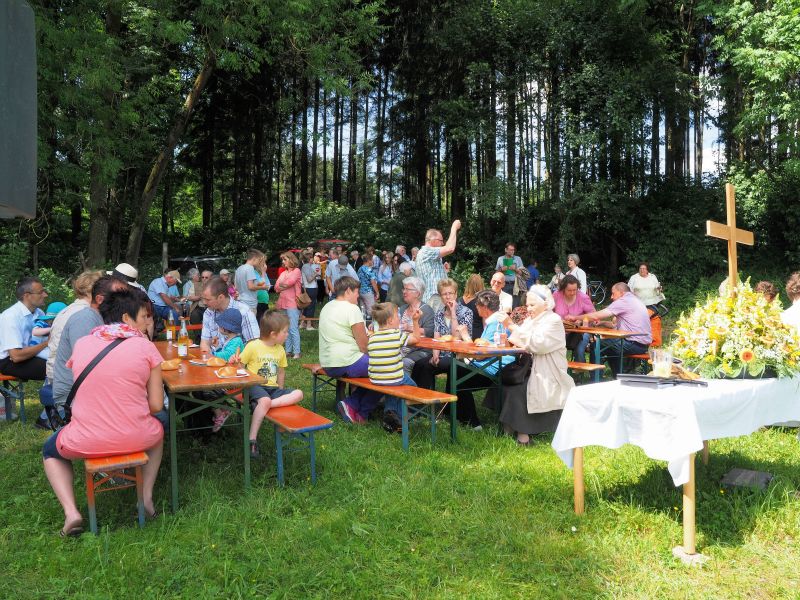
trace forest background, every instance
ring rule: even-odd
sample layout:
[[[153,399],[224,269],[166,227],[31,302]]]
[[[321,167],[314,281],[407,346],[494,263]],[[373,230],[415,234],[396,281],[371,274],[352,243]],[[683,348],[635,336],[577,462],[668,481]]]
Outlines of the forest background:
[[[159,272],[162,242],[169,242],[170,254],[223,254],[235,266],[248,246],[273,252],[333,236],[383,248],[421,244],[425,228],[461,218],[465,224],[456,259],[458,274],[490,268],[507,240],[516,242],[523,259],[538,258],[545,273],[568,252],[578,252],[590,276],[609,283],[628,276],[646,259],[664,284],[672,305],[680,308],[719,283],[726,271],[723,244],[704,238],[705,219],[724,220],[724,182],[736,184],[739,226],[756,232],[756,249],[743,251],[739,264],[745,274],[781,283],[800,263],[800,10],[797,1],[524,0],[28,0],[36,13],[38,77],[38,213],[35,220],[0,223],[0,290],[8,300],[14,282],[22,273],[39,272],[57,298],[65,279],[86,265],[106,266],[125,261],[139,266],[145,284]],[[719,148],[710,161],[709,134]]]

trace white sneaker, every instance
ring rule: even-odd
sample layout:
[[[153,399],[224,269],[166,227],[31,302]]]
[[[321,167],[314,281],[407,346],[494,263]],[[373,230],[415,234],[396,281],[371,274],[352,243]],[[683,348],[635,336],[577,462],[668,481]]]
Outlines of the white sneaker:
[[[314,327],[310,324],[305,328],[309,331],[315,331],[317,328]]]
[[[482,425],[479,425],[474,427],[473,426],[472,430],[477,432],[481,432],[483,430]]]

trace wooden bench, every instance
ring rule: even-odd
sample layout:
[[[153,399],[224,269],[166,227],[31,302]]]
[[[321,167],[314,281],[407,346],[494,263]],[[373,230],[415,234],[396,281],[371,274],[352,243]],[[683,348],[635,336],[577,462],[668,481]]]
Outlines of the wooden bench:
[[[587,373],[593,373],[598,372],[603,373],[601,372],[605,369],[605,365],[589,363],[569,361],[568,364],[568,373],[576,372]]]
[[[314,432],[333,427],[332,421],[298,405],[272,408],[266,413],[265,419],[273,423],[275,431],[277,474],[279,485],[284,486],[283,450],[294,440],[300,440],[303,445],[308,447],[310,451],[311,479],[312,483],[316,483],[316,460]]]
[[[418,416],[429,415],[431,426],[431,441],[435,444],[436,422],[436,407],[440,404],[446,404],[456,401],[457,397],[450,394],[407,385],[386,386],[373,384],[368,378],[337,378],[330,376],[317,364],[303,364],[302,367],[310,371],[313,377],[312,386],[312,409],[316,408],[317,393],[325,390],[326,387],[332,387],[336,392],[337,403],[342,398],[345,384],[373,391],[384,395],[395,396],[404,401],[401,403],[402,443],[404,451],[408,451],[408,424],[410,420]],[[456,422],[454,406],[451,410],[451,440],[456,441]]]
[[[19,421],[24,424],[26,421],[24,402],[24,387],[25,381],[12,376],[0,374],[0,393],[3,397],[3,401],[5,405],[5,415],[6,421],[12,420],[12,418],[15,401],[19,402]]]
[[[137,490],[138,521],[140,527],[144,527],[145,517],[143,500],[142,473],[142,466],[148,463],[148,456],[144,451],[130,454],[87,459],[85,461],[86,490],[91,533],[98,535],[95,502],[95,493],[124,489],[135,486]],[[124,473],[124,469],[134,468],[134,476]],[[120,480],[129,482],[120,484]]]

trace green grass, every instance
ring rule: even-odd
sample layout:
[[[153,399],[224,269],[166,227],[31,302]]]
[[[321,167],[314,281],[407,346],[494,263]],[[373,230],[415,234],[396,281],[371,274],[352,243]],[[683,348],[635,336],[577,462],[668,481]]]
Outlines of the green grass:
[[[800,483],[800,456],[794,430],[768,429],[747,437],[713,442],[710,466],[698,465],[698,548],[712,559],[700,568],[687,568],[671,556],[671,548],[681,542],[680,490],[673,486],[664,464],[651,461],[633,446],[616,451],[590,447],[586,453],[587,513],[579,518],[572,513],[572,473],[558,460],[545,435],[529,448],[519,448],[511,438],[495,436],[494,416],[484,411],[485,432],[459,431],[458,444],[452,445],[443,426],[436,445],[431,447],[426,423],[412,426],[410,454],[402,453],[399,436],[385,434],[377,422],[365,427],[346,426],[334,414],[331,394],[323,395],[320,411],[336,420],[334,428],[318,435],[318,484],[310,485],[307,453],[292,453],[286,458],[287,486],[277,488],[271,429],[261,431],[262,460],[253,464],[253,490],[244,494],[239,429],[226,429],[206,447],[180,435],[181,510],[170,515],[167,455],[156,487],[156,499],[166,514],[140,531],[134,521],[135,496],[130,490],[98,496],[100,535],[62,541],[57,534],[64,517],[42,471],[40,450],[47,433],[14,423],[0,425],[0,598],[330,598],[508,598],[800,598],[800,504],[794,493]],[[769,471],[776,476],[767,491],[720,492],[719,477],[735,466]],[[294,360],[286,378],[290,385],[303,387],[310,406],[310,377]],[[304,362],[316,358],[316,334],[303,332]],[[77,465],[76,492],[85,512],[82,471]],[[38,411],[32,401],[27,414],[30,424]],[[28,385],[28,398],[36,398],[34,386]]]

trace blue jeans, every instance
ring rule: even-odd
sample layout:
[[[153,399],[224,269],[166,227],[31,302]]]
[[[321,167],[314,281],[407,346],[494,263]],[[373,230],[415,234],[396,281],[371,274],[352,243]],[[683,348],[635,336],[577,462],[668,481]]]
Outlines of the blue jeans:
[[[169,318],[169,314],[172,313],[174,319],[176,324],[180,322],[180,317],[177,311],[171,307],[154,304],[153,307],[156,315],[164,320],[166,325]]]
[[[289,328],[288,337],[285,344],[285,350],[287,354],[300,354],[300,341],[299,324],[300,310],[296,308],[287,308],[286,311],[290,321]]]
[[[353,388],[351,395],[345,398],[344,402],[358,413],[362,418],[367,419],[372,411],[378,403],[382,394],[361,388]],[[344,377],[368,377],[368,355],[364,354],[354,363],[345,367],[333,367],[323,366],[326,372],[329,376],[337,378]]]
[[[603,360],[608,360],[608,365],[615,377],[620,372],[621,356],[632,354],[642,354],[647,353],[649,346],[644,344],[626,339],[602,339],[600,346],[600,357],[596,357],[596,352],[592,351],[593,361],[597,364],[602,364]]]
[[[384,403],[384,414],[390,411],[395,413],[399,417],[401,414],[402,407],[401,403],[404,401],[399,398],[394,396],[386,395]],[[385,384],[388,385],[408,385],[416,387],[418,386],[415,382],[408,374],[404,372],[402,381],[398,383]]]

